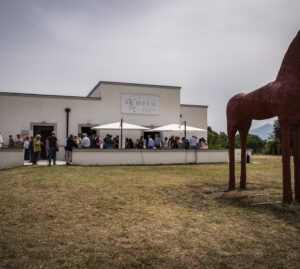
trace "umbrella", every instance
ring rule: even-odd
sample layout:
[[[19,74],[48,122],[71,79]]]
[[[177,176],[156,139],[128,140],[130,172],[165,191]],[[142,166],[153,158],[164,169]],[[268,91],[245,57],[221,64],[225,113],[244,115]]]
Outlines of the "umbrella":
[[[98,130],[120,130],[121,132],[121,147],[122,149],[123,139],[123,130],[147,130],[150,128],[147,128],[137,125],[126,123],[124,122],[123,118],[119,121],[121,122],[116,122],[108,124],[96,126],[91,129]]]
[[[186,132],[189,131],[207,131],[207,130],[199,128],[188,126],[187,127],[186,122],[185,122],[181,124],[171,124],[155,128],[150,130],[150,131],[154,132],[165,131],[163,132],[171,131],[176,132],[180,131],[184,131],[185,135],[185,139],[186,137]]]

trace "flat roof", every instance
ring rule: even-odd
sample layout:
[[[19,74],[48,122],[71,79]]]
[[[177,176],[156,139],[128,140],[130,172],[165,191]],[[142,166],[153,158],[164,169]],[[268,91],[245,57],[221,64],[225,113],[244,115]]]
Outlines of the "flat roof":
[[[73,99],[91,100],[101,100],[101,98],[99,97],[93,97],[77,96],[59,95],[55,95],[39,94],[25,93],[7,92],[0,92],[0,95],[11,96],[16,96],[33,97],[39,97],[52,98],[56,98]]]
[[[180,104],[180,106],[191,107],[195,107],[208,108],[208,105],[200,105],[186,104]]]
[[[127,86],[134,86],[158,88],[172,89],[181,90],[181,87],[177,86],[158,85],[152,84],[147,84],[133,83],[119,82],[103,81],[99,81],[97,85],[93,88],[87,96],[89,96],[102,84],[120,85]]]
[[[79,96],[61,95],[57,95],[39,94],[27,93],[7,92],[1,92],[0,90],[0,95],[13,96],[35,97],[56,98],[74,99],[91,100],[101,100],[101,97],[90,97],[91,94],[97,89],[99,85],[103,84],[120,85],[136,86],[147,87],[163,88],[181,90],[181,87],[177,86],[170,86],[162,85],[148,84],[130,83],[120,82],[100,81],[92,90],[87,96]],[[208,108],[208,106],[206,105],[202,105],[184,104],[180,104],[180,106],[187,107],[195,107]]]
[[[34,97],[38,97],[51,98],[55,98],[72,99],[91,100],[101,100],[101,97],[92,97],[86,96],[88,97],[81,96],[77,96],[59,95],[55,95],[39,94],[25,93],[7,92],[0,92],[0,97],[1,95],[10,96],[15,96]],[[184,104],[180,104],[180,106],[187,107],[195,107],[208,108],[208,106],[206,105],[200,105]]]

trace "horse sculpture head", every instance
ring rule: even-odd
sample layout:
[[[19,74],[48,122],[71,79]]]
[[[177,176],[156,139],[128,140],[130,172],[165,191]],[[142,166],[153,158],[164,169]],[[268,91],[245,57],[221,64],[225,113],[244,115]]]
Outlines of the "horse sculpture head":
[[[290,45],[285,55],[276,79],[277,81],[296,80],[300,81],[300,30]]]

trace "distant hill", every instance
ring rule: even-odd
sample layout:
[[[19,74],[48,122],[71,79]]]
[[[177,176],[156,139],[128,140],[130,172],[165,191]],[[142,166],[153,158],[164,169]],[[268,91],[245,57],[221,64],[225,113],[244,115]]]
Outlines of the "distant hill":
[[[266,124],[262,126],[251,130],[250,131],[249,133],[252,134],[259,136],[261,139],[266,140],[273,131],[273,125],[271,124]]]

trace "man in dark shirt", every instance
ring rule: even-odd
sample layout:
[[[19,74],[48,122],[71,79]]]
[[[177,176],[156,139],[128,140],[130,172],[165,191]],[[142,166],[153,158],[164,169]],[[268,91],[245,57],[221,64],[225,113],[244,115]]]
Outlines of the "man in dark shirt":
[[[78,145],[75,142],[73,138],[73,137],[72,133],[67,140],[67,144],[65,148],[66,154],[66,165],[71,165],[72,161],[72,152],[74,147],[77,147],[78,149]]]
[[[90,137],[89,135],[90,141],[90,147],[92,148],[96,148],[96,139],[93,133]]]
[[[106,141],[106,145],[107,149],[112,149],[114,146],[114,141],[112,140],[112,136],[110,135],[108,135],[108,137]]]
[[[59,147],[58,145],[57,138],[55,135],[55,131],[52,131],[52,135],[47,138],[46,143],[46,151],[48,151],[48,154],[49,166],[51,166],[51,159],[53,159],[53,165],[57,164],[56,163],[56,151],[58,151]]]
[[[101,135],[97,134],[94,139],[92,144],[92,148],[100,148],[100,136]]]
[[[34,151],[33,148],[33,137],[31,136],[29,144],[29,149],[30,161],[32,164],[33,160]]]
[[[136,147],[138,149],[143,149],[144,147],[144,143],[143,138],[141,135],[140,139],[137,140]]]
[[[119,147],[119,135],[118,135],[113,139],[114,143],[114,148],[118,149]]]

